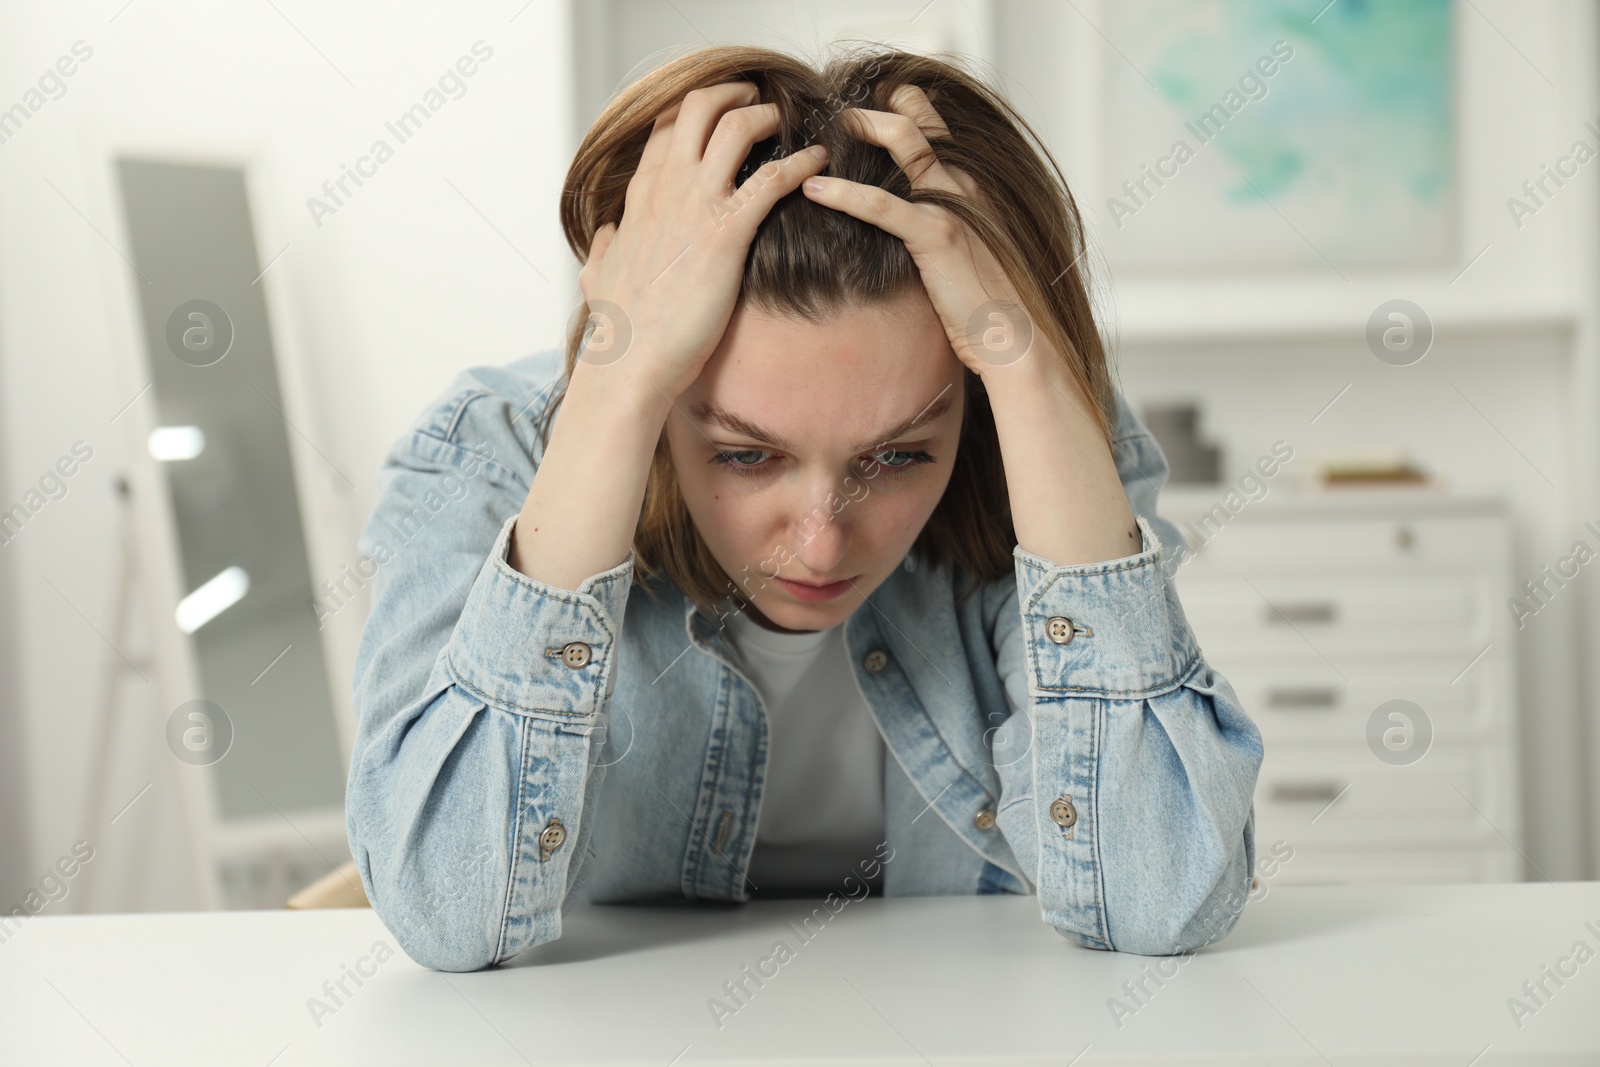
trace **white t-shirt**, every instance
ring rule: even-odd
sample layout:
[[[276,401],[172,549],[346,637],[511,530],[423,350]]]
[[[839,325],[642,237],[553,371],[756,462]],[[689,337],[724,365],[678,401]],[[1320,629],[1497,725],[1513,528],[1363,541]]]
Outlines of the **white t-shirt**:
[[[863,879],[860,860],[880,853],[886,827],[883,784],[884,743],[852,673],[841,624],[822,631],[793,634],[768,630],[741,612],[727,619],[728,635],[746,673],[766,704],[769,732],[768,761],[754,850],[747,874],[756,894],[837,890],[848,874]]]

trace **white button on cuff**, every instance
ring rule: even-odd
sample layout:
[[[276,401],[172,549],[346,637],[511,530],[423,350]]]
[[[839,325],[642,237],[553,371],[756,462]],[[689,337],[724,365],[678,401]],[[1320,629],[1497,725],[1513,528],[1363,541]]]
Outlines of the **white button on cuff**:
[[[1050,617],[1046,624],[1046,636],[1053,642],[1059,644],[1069,643],[1076,636],[1093,636],[1093,630],[1089,627],[1077,625],[1069,618],[1062,616]]]

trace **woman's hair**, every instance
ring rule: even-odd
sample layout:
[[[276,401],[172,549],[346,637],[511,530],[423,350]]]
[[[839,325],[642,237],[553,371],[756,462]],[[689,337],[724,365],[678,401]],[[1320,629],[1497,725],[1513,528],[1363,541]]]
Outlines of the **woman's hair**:
[[[1080,214],[1056,163],[1035,133],[1001,96],[949,60],[895,50],[861,47],[834,53],[819,70],[788,54],[755,47],[719,46],[684,55],[636,81],[612,100],[584,138],[565,179],[560,216],[567,241],[582,263],[599,227],[622,220],[625,195],[657,116],[692,90],[742,78],[758,86],[760,102],[777,104],[781,119],[778,134],[754,145],[738,180],[764,162],[821,142],[831,153],[824,173],[885,189],[908,202],[940,204],[964,222],[988,245],[1018,293],[1037,346],[1048,345],[1091,403],[1091,413],[1109,442],[1116,401],[1080,263],[1086,247]],[[920,273],[900,239],[867,222],[811,201],[798,189],[779,200],[758,226],[745,265],[739,302],[772,314],[818,321],[859,306],[894,300],[921,287]],[[911,550],[928,567],[948,565],[967,576],[961,595],[1012,572],[1015,539],[1005,475],[991,407],[980,377],[966,369],[966,407],[957,458],[946,490]],[[708,609],[729,597],[748,599],[714,559],[687,512],[663,432],[654,456],[634,541],[636,578],[669,580],[700,607]],[[917,190],[885,149],[854,136],[840,114],[849,107],[888,111],[890,95],[903,83],[921,87],[950,133],[928,135],[935,159],[970,175],[991,207],[936,189]],[[567,338],[563,392],[581,349],[589,309],[583,307]],[[559,396],[547,408],[540,428],[546,444]]]

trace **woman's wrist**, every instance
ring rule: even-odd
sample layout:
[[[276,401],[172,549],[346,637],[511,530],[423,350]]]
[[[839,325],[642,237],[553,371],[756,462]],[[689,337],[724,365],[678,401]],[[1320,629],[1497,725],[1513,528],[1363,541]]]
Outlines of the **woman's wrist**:
[[[580,356],[573,369],[562,404],[575,395],[579,395],[606,419],[624,427],[640,430],[653,442],[664,424],[673,400],[639,365],[628,365],[629,356],[612,363],[595,364],[587,362]]]

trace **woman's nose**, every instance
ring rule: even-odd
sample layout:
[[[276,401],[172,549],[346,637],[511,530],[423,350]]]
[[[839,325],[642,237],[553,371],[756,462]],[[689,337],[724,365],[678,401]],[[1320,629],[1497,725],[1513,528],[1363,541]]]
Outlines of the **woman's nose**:
[[[791,518],[791,536],[797,560],[812,574],[834,577],[849,548],[851,519],[847,514],[851,502],[837,489],[805,497]]]

